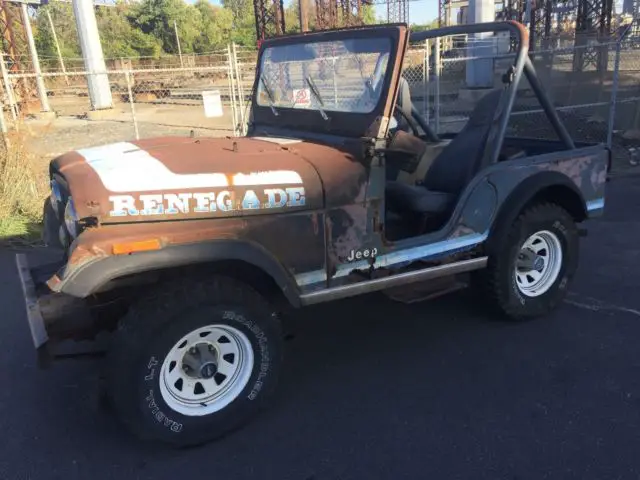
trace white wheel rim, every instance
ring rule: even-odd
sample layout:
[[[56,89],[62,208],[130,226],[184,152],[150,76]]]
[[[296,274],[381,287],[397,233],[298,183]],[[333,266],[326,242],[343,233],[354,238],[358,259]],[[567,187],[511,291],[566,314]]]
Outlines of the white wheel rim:
[[[230,404],[245,388],[253,371],[254,355],[251,343],[245,334],[235,328],[225,325],[211,325],[199,328],[187,334],[177,342],[166,356],[161,369],[159,380],[160,392],[167,405],[176,412],[189,416],[201,416],[210,414],[220,410]]]
[[[524,295],[530,297],[537,297],[548,291],[557,279],[563,262],[563,254],[562,245],[557,235],[547,230],[532,234],[523,244],[516,260],[515,273],[515,278],[519,291]]]

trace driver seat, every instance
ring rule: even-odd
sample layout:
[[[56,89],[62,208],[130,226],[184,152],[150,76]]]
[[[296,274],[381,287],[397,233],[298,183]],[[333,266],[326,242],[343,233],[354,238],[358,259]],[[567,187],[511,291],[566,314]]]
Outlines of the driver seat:
[[[414,185],[409,185],[393,180],[387,181],[385,189],[386,203],[391,211],[400,214],[416,214],[424,218],[424,216],[442,218],[452,211],[459,195],[473,177],[481,168],[483,153],[490,131],[497,118],[504,90],[500,88],[493,90],[486,94],[478,101],[465,126],[451,141],[434,160],[421,183]]]

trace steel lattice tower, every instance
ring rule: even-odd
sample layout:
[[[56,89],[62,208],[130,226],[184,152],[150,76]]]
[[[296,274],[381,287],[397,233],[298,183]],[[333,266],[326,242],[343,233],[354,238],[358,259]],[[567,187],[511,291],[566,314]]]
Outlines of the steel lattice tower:
[[[337,28],[339,24],[338,21],[338,5],[336,0],[315,0],[316,20],[316,30],[323,30]]]
[[[363,24],[363,6],[372,4],[364,0],[315,0],[316,22],[316,30],[332,29],[342,27],[351,27]]]
[[[408,0],[387,0],[387,19],[388,23],[409,23],[409,13]]]
[[[579,0],[577,7],[575,38],[575,45],[578,47],[575,52],[574,57],[573,67],[575,71],[581,71],[592,65],[596,67],[598,71],[606,70],[608,62],[608,52],[606,48],[602,47],[597,47],[593,48],[587,47],[589,40],[593,39],[600,41],[608,42],[611,32],[611,25],[613,6],[613,0]]]
[[[2,0],[0,0],[0,26],[2,37],[2,51],[4,54],[4,59],[7,70],[12,73],[19,73],[25,71],[27,66],[23,64],[23,58],[27,55],[28,49],[28,43],[26,38],[22,16],[19,5]],[[15,99],[20,103],[28,101],[35,96],[35,87],[32,80],[27,78],[18,79],[14,87],[18,98]]]
[[[254,0],[254,8],[257,39],[259,43],[266,38],[273,36],[283,35],[285,31],[285,24],[283,0]]]
[[[20,9],[21,8],[16,5],[3,1],[0,4],[0,28],[2,31],[2,49],[6,57],[8,70],[12,72],[18,72],[22,70],[21,57],[25,52],[27,43],[24,34],[24,29]]]
[[[448,23],[448,17],[447,13],[449,5],[449,0],[438,0],[438,23],[439,27],[445,27]]]

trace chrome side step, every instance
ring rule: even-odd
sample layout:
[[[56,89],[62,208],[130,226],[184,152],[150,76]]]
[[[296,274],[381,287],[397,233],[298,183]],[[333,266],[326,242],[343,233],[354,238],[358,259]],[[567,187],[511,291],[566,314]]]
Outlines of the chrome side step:
[[[301,304],[305,306],[330,301],[346,298],[402,285],[434,279],[444,276],[468,272],[486,267],[488,258],[487,256],[453,263],[399,274],[343,286],[335,287],[300,295]]]

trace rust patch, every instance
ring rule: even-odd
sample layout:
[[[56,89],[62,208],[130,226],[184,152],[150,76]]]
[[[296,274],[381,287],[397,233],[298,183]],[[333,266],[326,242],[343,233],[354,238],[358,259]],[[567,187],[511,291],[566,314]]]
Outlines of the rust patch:
[[[187,218],[223,217],[237,214],[224,215],[221,211],[206,213],[182,213],[167,215],[110,217],[112,205],[109,196],[114,195],[133,196],[137,210],[144,208],[139,199],[140,194],[157,195],[185,193],[189,194],[228,191],[235,206],[240,202],[248,190],[254,190],[261,199],[265,189],[303,186],[305,195],[304,209],[321,209],[324,205],[324,195],[321,181],[313,165],[308,161],[269,142],[249,138],[227,139],[201,139],[197,142],[182,138],[166,137],[156,139],[138,141],[133,143],[163,164],[170,172],[177,175],[219,173],[226,175],[228,187],[187,188],[156,190],[110,192],[103,183],[100,177],[78,152],[70,152],[59,157],[53,161],[54,166],[63,174],[70,187],[70,192],[75,201],[77,213],[81,217],[97,217],[101,223],[116,222],[138,223],[143,221],[180,220]],[[268,170],[275,171],[285,170],[297,173],[302,180],[302,185],[285,183],[279,184],[233,186],[232,176],[239,174],[260,173]],[[265,209],[243,209],[240,214],[247,216],[265,213]],[[237,153],[230,151],[234,142],[239,146]],[[319,154],[325,156],[328,146]],[[343,159],[345,154],[339,154]]]
[[[330,242],[328,254],[331,265],[336,265],[345,262],[351,250],[361,248],[367,235],[367,225],[368,211],[366,207],[362,205],[350,205],[330,212],[328,222],[329,224],[328,229]]]
[[[587,156],[545,164],[540,167],[544,170],[554,171],[565,174],[574,181],[578,188],[582,188],[582,184],[584,175],[584,172],[591,168],[594,158],[591,156]]]
[[[607,175],[606,168],[603,164],[603,168],[599,170],[593,169],[591,173],[590,179],[592,188],[594,192],[599,191],[602,186],[606,183]]]
[[[457,225],[455,229],[453,230],[449,236],[450,239],[458,238],[461,237],[477,233],[475,230],[467,226],[463,223],[463,219],[460,220],[461,223]]]
[[[228,219],[217,222],[203,221],[150,223],[143,223],[124,225],[111,225],[107,227],[93,228],[86,230],[78,237],[76,246],[69,259],[69,265],[77,266],[92,258],[112,256],[112,249],[114,244],[140,241],[155,238],[160,239],[164,246],[195,243],[217,239],[237,238],[245,227],[245,221],[241,219]]]
[[[362,191],[362,186],[366,186],[368,172],[363,163],[362,158],[361,143],[347,144],[337,146],[308,142],[302,142],[289,149],[311,164],[321,178],[325,194],[325,204],[326,208],[345,205],[364,201],[366,197],[366,189]]]

